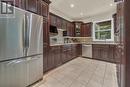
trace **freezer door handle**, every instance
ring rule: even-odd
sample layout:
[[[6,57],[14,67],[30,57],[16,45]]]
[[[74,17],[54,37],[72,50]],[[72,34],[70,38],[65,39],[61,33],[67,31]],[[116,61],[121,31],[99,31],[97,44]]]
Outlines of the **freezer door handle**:
[[[38,57],[34,58],[36,57],[31,57],[27,58],[27,62],[28,61],[38,60]]]
[[[10,62],[7,63],[7,65],[16,64],[21,63],[26,61],[26,59],[20,59],[18,60],[14,60]]]

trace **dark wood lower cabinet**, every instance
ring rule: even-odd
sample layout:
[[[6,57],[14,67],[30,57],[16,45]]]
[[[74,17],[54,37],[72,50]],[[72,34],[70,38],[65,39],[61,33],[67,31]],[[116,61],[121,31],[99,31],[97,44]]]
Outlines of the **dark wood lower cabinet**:
[[[54,59],[55,67],[57,67],[61,65],[62,64],[61,57],[61,46],[56,46],[58,47],[55,47],[53,52],[54,54]]]
[[[93,45],[92,50],[93,55],[92,53],[93,58],[98,59],[100,59],[101,54],[100,53],[100,47],[98,47],[95,45]]]
[[[81,56],[82,54],[82,44],[79,44],[75,47],[77,48],[76,51],[77,56]]]
[[[71,60],[72,58],[72,46],[70,45],[65,45],[63,46],[62,47],[62,51],[61,55],[62,53],[61,60],[62,58],[62,63],[65,63]]]
[[[48,68],[48,56],[49,52],[48,54],[48,49],[47,45],[44,44],[43,51],[43,72],[49,71],[48,70],[47,66]]]
[[[43,61],[44,72],[46,72],[55,68],[73,59],[79,56],[80,56],[80,52],[79,52],[81,49],[81,45],[76,45],[78,44],[74,45],[68,45],[56,46],[44,47],[44,51],[43,56],[44,54]]]
[[[49,49],[48,59],[47,63],[47,67],[48,69],[46,70],[50,70],[54,68],[55,68],[55,63],[53,62],[55,62],[54,49],[55,48],[51,47]]]
[[[93,58],[96,59],[97,59],[110,62],[116,63],[117,62],[115,58],[115,47],[117,46],[111,45],[102,45],[96,44],[94,45],[93,46]]]

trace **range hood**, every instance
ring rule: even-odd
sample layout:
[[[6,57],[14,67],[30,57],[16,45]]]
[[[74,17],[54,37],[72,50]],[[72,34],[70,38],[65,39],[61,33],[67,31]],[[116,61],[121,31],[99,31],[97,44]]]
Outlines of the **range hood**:
[[[50,25],[50,35],[51,37],[56,36],[58,35],[58,31],[56,26]]]

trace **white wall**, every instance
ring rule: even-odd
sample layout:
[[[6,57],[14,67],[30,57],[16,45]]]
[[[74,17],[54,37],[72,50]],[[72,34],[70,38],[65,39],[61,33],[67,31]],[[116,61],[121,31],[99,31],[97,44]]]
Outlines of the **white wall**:
[[[80,19],[82,20],[73,20],[72,17],[70,17],[67,15],[56,9],[51,6],[50,7],[50,12],[55,14],[61,17],[62,17],[67,20],[72,21],[82,21],[86,23],[89,22],[100,21],[108,19],[111,19],[113,14],[116,13],[116,8],[107,12],[95,15],[88,17],[84,17]]]
[[[54,13],[54,14],[59,16],[69,21],[73,21],[69,16],[56,9],[51,6],[50,7],[50,11],[48,12]]]
[[[116,10],[114,10],[112,11],[100,14],[93,16],[82,19],[81,21],[85,22],[85,23],[97,21],[103,21],[101,20],[111,19],[113,14],[116,13]]]

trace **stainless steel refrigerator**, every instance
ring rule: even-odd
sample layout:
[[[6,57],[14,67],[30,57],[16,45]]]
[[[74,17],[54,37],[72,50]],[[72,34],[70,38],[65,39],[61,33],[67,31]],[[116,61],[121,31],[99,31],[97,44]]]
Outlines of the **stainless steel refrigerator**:
[[[0,18],[0,87],[25,87],[33,83],[42,78],[43,74],[43,17],[29,12],[23,10],[15,7],[14,10],[15,11],[14,18]]]

